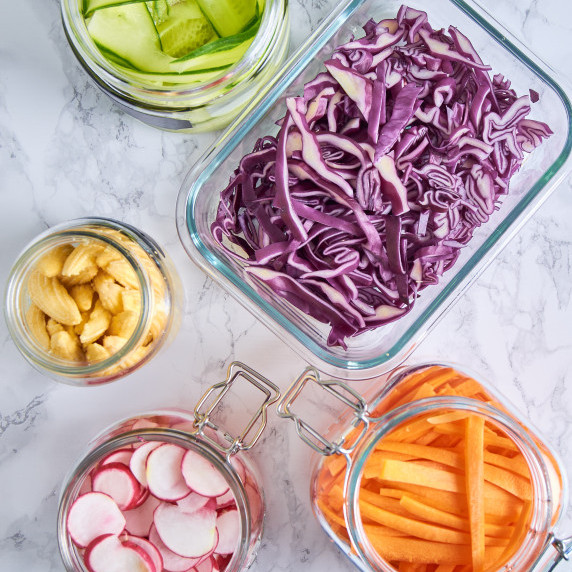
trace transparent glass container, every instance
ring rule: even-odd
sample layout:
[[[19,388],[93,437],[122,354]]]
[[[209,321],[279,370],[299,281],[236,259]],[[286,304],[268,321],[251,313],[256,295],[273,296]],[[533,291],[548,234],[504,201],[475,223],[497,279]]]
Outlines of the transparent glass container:
[[[335,47],[363,34],[361,26],[372,17],[375,21],[396,17],[401,1],[347,0],[339,4],[310,38],[300,47],[273,81],[249,106],[241,118],[190,170],[180,190],[177,207],[177,226],[181,240],[192,261],[230,293],[273,332],[319,370],[333,376],[348,379],[365,379],[391,370],[406,358],[571,170],[572,162],[570,156],[572,145],[570,87],[563,78],[556,79],[554,72],[489,15],[479,2],[471,0],[420,0],[414,7],[426,12],[432,28],[455,26],[469,38],[484,62],[490,65],[492,74],[500,73],[510,80],[517,94],[527,94],[531,88],[541,97],[532,107],[531,118],[546,122],[555,133],[528,155],[519,172],[511,179],[510,190],[488,222],[477,229],[453,266],[440,277],[438,284],[430,285],[421,292],[412,310],[393,322],[357,336],[346,338],[347,348],[328,345],[329,326],[310,317],[276,294],[264,283],[245,270],[245,263],[230,255],[213,237],[210,228],[216,217],[220,194],[244,155],[251,152],[258,138],[278,133],[277,121],[285,115],[287,97],[301,95],[304,84],[326,69],[322,65],[330,56]]]
[[[114,453],[127,451],[129,456],[141,446],[151,442],[176,445],[187,451],[192,451],[210,463],[228,485],[228,492],[216,498],[216,512],[237,509],[239,517],[238,541],[234,552],[216,556],[220,572],[237,572],[247,569],[253,562],[261,540],[265,508],[260,474],[246,452],[254,446],[265,428],[267,407],[279,398],[278,388],[246,365],[235,361],[229,366],[227,379],[211,387],[199,401],[193,413],[179,409],[165,409],[141,413],[120,421],[105,429],[92,440],[65,480],[61,491],[57,525],[60,553],[67,572],[90,572],[84,561],[85,549],[77,546],[70,535],[67,526],[70,509],[78,497],[92,491],[92,474]],[[263,394],[262,404],[250,420],[241,435],[235,436],[216,424],[216,410],[236,381],[251,384]],[[127,524],[118,537],[128,539],[134,536],[156,542],[152,535],[130,533],[130,520]],[[148,491],[144,503],[153,495]],[[174,505],[176,501],[163,501]],[[216,547],[209,557],[216,554]],[[130,509],[123,512],[127,516]]]
[[[137,80],[110,63],[101,53],[89,35],[80,8],[83,0],[61,0],[61,10],[64,29],[71,48],[81,65],[98,87],[112,99],[122,110],[147,124],[167,131],[186,132],[200,132],[220,129],[227,125],[245,106],[260,89],[272,80],[287,53],[289,38],[289,16],[287,0],[266,0],[260,27],[252,43],[244,54],[234,65],[207,81],[194,84],[151,84],[142,80]]]
[[[321,379],[316,369],[308,368],[284,395],[278,406],[279,416],[295,420],[298,435],[317,452],[310,490],[313,511],[323,529],[356,567],[364,571],[395,572],[396,553],[402,552],[401,558],[422,566],[451,566],[453,562],[432,560],[424,554],[420,556],[416,544],[424,541],[415,534],[396,534],[403,537],[392,545],[387,536],[376,537],[367,503],[380,502],[379,506],[414,521],[433,522],[401,502],[394,503],[403,494],[419,500],[416,494],[425,489],[425,504],[439,506],[442,491],[453,490],[444,485],[433,485],[434,489],[406,487],[410,477],[395,481],[381,470],[386,459],[395,459],[413,475],[418,463],[435,467],[424,452],[434,441],[427,439],[427,426],[436,426],[438,418],[460,423],[468,417],[481,417],[490,435],[492,428],[509,443],[524,466],[519,469],[526,476],[531,494],[530,507],[520,530],[515,523],[510,552],[486,567],[487,572],[515,571],[548,572],[562,562],[562,570],[572,551],[572,539],[559,540],[558,521],[567,502],[568,482],[561,462],[552,450],[522,418],[506,400],[494,392],[486,382],[454,365],[429,363],[399,368],[391,373],[382,388],[366,399],[341,381]],[[324,434],[294,412],[294,404],[306,386],[317,386],[341,402],[340,420]],[[463,456],[461,446],[437,444],[432,448]],[[470,562],[458,562],[457,570],[473,570]],[[459,525],[446,524],[441,523],[447,533]],[[380,496],[371,501],[371,490],[380,490]],[[521,499],[512,492],[510,498],[520,504]],[[495,445],[488,444],[485,451],[495,451]],[[393,486],[404,491],[386,492]],[[515,478],[510,468],[506,470],[511,479]],[[432,547],[423,544],[423,549],[429,552]],[[385,440],[392,446],[379,446]],[[376,489],[371,488],[371,482],[378,484]],[[339,498],[332,496],[335,487]],[[509,548],[497,548],[498,553]]]
[[[182,291],[177,274],[166,252],[149,236],[136,228],[112,219],[92,217],[72,220],[54,226],[38,236],[21,252],[10,272],[6,289],[4,310],[8,328],[17,347],[30,364],[53,379],[77,386],[90,386],[111,382],[134,371],[151,359],[175,334],[178,328]],[[64,258],[80,247],[85,253],[64,270],[64,261],[58,258],[60,252]],[[60,307],[72,296],[77,308]],[[82,288],[88,288],[87,300],[78,298]],[[33,283],[34,299],[44,309],[39,311],[30,294]],[[71,311],[74,315],[72,319],[65,315]]]

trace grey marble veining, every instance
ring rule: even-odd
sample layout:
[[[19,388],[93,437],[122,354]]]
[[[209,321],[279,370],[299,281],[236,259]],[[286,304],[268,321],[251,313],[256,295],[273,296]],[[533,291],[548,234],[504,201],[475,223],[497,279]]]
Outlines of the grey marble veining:
[[[0,327],[0,572],[62,572],[55,534],[58,499],[63,479],[93,436],[112,422],[140,411],[175,405],[191,409],[206,387],[224,376],[227,363],[235,358],[250,364],[284,388],[305,368],[305,363],[189,261],[177,237],[174,219],[177,194],[185,173],[215,139],[217,134],[184,136],[156,131],[121,113],[88,79],[70,51],[61,28],[58,0],[0,0],[0,234],[0,280],[3,284],[19,251],[37,234],[57,222],[93,214],[116,217],[145,230],[170,252],[187,292],[181,329],[171,345],[142,370],[115,384],[94,389],[78,389],[55,383],[35,371],[22,359],[2,322]],[[411,360],[442,359],[466,365],[492,380],[557,451],[572,475],[572,221],[571,180],[561,185],[414,352]],[[355,569],[328,539],[311,513],[308,491],[311,468],[309,450],[297,438],[292,427],[272,417],[262,441],[251,453],[262,473],[268,503],[265,533],[252,572],[343,572]],[[567,0],[482,0],[488,11],[562,76],[572,82],[572,3]],[[291,0],[292,50],[301,43],[335,4],[330,0]],[[568,505],[561,531],[572,534],[572,510]]]

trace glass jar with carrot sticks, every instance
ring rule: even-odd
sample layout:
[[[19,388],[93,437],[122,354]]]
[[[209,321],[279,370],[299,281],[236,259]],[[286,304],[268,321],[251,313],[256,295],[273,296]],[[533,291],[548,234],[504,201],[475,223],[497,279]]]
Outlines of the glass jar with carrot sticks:
[[[279,415],[295,420],[298,434],[319,453],[311,482],[311,497],[315,514],[325,531],[360,570],[389,572],[495,572],[499,571],[548,572],[570,557],[572,540],[557,540],[557,526],[567,494],[567,484],[563,469],[555,454],[487,384],[455,367],[441,364],[425,364],[397,369],[388,378],[381,391],[367,401],[349,386],[341,381],[323,380],[315,369],[309,367],[283,397],[278,407]],[[293,403],[307,384],[315,384],[344,403],[348,409],[341,428],[333,438],[323,436],[292,410]]]

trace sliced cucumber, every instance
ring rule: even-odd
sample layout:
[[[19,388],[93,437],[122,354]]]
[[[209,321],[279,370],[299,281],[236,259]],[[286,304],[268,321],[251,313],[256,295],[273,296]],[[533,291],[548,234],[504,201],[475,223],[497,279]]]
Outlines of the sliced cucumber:
[[[161,22],[156,23],[156,28],[160,38],[163,52],[176,58],[183,56],[202,46],[217,36],[209,21],[204,16],[195,0],[184,0],[170,6],[167,18]]]
[[[131,3],[143,2],[146,0],[83,0],[83,13],[84,17],[86,17],[96,10],[109,7],[118,6]]]
[[[172,62],[171,67],[181,71],[185,70],[215,68],[232,65],[242,57],[250,45],[259,28],[260,22],[260,17],[251,25],[245,31],[230,37],[217,39]]]
[[[137,69],[161,72],[167,71],[172,58],[161,51],[160,40],[150,14],[145,3],[132,3],[98,10],[94,13],[88,25],[88,30],[93,40],[102,50],[116,54],[119,58],[128,62]]]
[[[156,26],[168,19],[169,13],[169,3],[165,0],[154,0],[146,2],[148,8],[150,12],[154,22]]]
[[[218,34],[222,37],[226,37],[234,35],[242,31],[251,21],[256,16],[257,0],[197,0],[199,6],[211,23]]]

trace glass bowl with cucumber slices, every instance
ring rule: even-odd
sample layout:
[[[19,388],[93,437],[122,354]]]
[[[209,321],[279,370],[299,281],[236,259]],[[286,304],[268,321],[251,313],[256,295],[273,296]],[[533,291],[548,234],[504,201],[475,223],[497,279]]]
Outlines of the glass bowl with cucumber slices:
[[[85,70],[100,88],[126,112],[152,126],[171,131],[195,132],[219,129],[228,124],[250,100],[259,89],[273,78],[287,53],[289,33],[288,0],[61,0],[63,25],[71,48]]]

